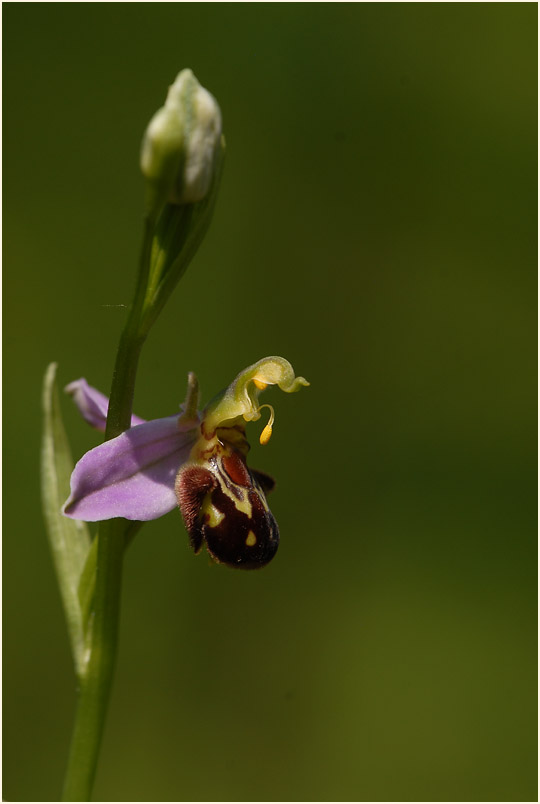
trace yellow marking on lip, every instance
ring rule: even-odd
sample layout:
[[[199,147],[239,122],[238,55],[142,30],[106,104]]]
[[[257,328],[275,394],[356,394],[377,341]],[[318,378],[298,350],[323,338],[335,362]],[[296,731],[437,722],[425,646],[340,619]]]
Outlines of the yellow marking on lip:
[[[213,528],[218,526],[222,522],[226,515],[220,511],[211,503],[207,511],[208,517],[208,522],[209,526]]]
[[[257,540],[255,533],[252,531],[250,531],[244,543],[248,546],[253,546],[256,544]]]
[[[253,381],[256,386],[259,390],[264,390],[266,389],[268,384],[257,378],[253,378]]]
[[[252,507],[248,495],[243,488],[240,490],[238,486],[235,487],[242,493],[242,499],[240,500],[229,490],[221,478],[219,478],[220,485],[223,492],[233,503],[236,509],[250,518],[252,517]]]

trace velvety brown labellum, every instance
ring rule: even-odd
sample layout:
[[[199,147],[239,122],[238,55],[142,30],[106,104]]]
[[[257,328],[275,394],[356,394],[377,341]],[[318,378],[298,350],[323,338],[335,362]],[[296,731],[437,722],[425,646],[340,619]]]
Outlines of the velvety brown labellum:
[[[204,541],[211,556],[217,561],[236,568],[254,569],[262,567],[274,557],[279,543],[279,532],[277,524],[267,505],[264,491],[273,488],[274,482],[268,475],[249,470],[242,454],[233,449],[223,448],[202,465],[193,464],[180,471],[176,481],[176,493],[193,549],[198,553]]]
[[[201,508],[206,495],[214,488],[217,482],[213,474],[207,469],[197,466],[185,468],[177,477],[175,487],[178,502],[190,539],[190,543],[196,554],[201,550],[203,539],[203,534],[198,521]]]

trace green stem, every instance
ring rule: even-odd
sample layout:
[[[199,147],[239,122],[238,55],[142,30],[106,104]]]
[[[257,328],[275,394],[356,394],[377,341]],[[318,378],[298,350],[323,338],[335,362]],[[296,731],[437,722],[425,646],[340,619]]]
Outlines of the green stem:
[[[133,304],[130,309],[127,322],[121,336],[114,368],[107,421],[106,434],[106,440],[115,437],[130,427],[136,375],[140,353],[147,333],[141,331],[141,321],[149,276],[155,218],[146,218],[143,243],[141,251],[139,273]]]
[[[87,656],[84,670],[79,679],[78,700],[63,793],[63,801],[89,801],[91,795],[113,678],[117,648],[123,554],[130,523],[123,519],[113,519],[101,523],[98,534],[95,590],[86,638]],[[149,272],[153,230],[153,221],[147,218],[141,256],[138,280],[133,303],[120,339],[113,375],[106,431],[106,440],[118,435],[130,426],[137,366],[145,335],[140,333],[140,324]]]
[[[88,659],[84,675],[80,680],[77,708],[63,793],[63,801],[90,801],[113,676],[116,652],[120,601],[120,595],[125,523],[121,518],[104,522],[100,529],[98,547],[95,597],[92,617],[90,621],[91,641]]]

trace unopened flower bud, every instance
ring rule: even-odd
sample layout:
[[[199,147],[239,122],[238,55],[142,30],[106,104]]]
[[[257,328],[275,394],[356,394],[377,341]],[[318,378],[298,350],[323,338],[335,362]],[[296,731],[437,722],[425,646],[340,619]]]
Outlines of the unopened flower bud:
[[[149,182],[152,204],[158,200],[175,204],[195,203],[203,199],[209,191],[216,164],[216,159],[221,143],[221,113],[215,98],[199,84],[191,70],[183,69],[169,89],[165,105],[156,112],[146,130],[142,144],[141,159],[141,170]]]

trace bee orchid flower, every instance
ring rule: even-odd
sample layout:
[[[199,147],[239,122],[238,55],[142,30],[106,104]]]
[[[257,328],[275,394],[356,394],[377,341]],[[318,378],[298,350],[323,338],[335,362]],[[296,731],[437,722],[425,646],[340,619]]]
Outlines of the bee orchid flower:
[[[289,393],[309,384],[303,377],[296,377],[290,363],[281,357],[267,357],[241,372],[226,390],[215,397],[202,412],[198,413],[198,385],[194,374],[189,374],[186,400],[178,414],[148,422],[133,416],[130,429],[86,453],[76,465],[71,478],[71,494],[63,509],[65,516],[88,521],[97,521],[116,517],[144,521],[158,518],[179,506],[194,550],[197,554],[204,544],[215,561],[239,568],[257,568],[265,565],[275,556],[279,542],[279,530],[265,497],[275,484],[270,476],[247,467],[248,442],[246,438],[246,422],[260,420],[262,410],[269,409],[270,417],[260,436],[260,442],[265,445],[271,437],[274,413],[270,404],[259,405],[259,393],[272,384]],[[108,399],[81,379],[67,386],[66,391],[71,394],[85,420],[99,430],[104,430],[108,403]]]

